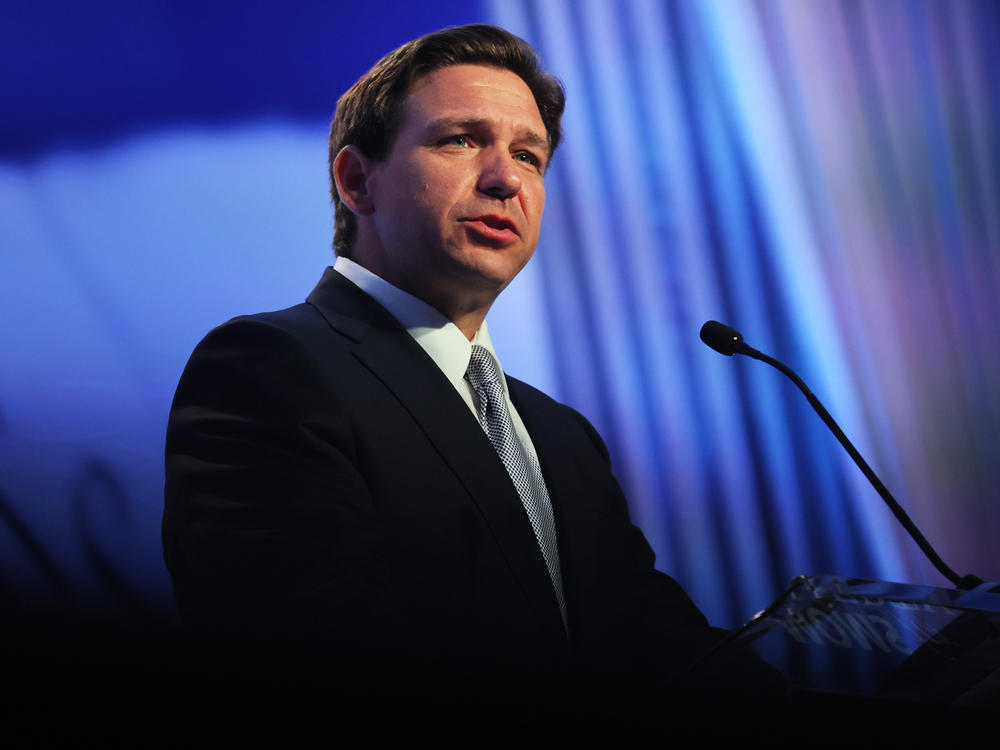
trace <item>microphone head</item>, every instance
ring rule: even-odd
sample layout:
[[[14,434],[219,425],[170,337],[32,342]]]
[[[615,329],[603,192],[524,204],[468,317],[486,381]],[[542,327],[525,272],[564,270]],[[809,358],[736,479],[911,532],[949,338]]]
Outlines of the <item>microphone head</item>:
[[[702,341],[713,349],[727,356],[731,356],[742,349],[743,337],[738,331],[718,321],[710,320],[703,325],[700,332],[700,337]]]

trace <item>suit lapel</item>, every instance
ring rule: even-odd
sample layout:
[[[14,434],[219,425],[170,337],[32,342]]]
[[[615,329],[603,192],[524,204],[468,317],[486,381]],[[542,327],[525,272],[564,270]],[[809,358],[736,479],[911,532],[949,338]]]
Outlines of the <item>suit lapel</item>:
[[[355,341],[354,356],[388,388],[419,425],[439,455],[467,490],[472,501],[478,508],[532,607],[549,629],[563,638],[561,618],[546,567],[520,499],[500,459],[465,403],[433,361],[390,314],[351,282],[330,268],[308,300],[326,319],[332,327]]]
[[[591,578],[586,574],[591,562],[578,550],[581,520],[576,500],[591,495],[595,489],[574,462],[571,447],[575,439],[565,433],[566,417],[552,413],[552,402],[535,390],[508,376],[507,380],[513,401],[534,445],[552,503],[556,526],[564,586],[571,622],[582,624],[589,608],[587,587],[580,585],[582,580]]]

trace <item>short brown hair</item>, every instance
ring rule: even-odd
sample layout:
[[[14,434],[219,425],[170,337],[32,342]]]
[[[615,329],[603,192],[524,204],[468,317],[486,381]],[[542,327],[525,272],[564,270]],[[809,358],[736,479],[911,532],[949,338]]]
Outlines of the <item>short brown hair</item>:
[[[527,42],[501,28],[483,24],[475,24],[440,30],[416,39],[385,55],[339,99],[329,135],[329,162],[331,195],[335,210],[334,251],[340,256],[349,258],[357,230],[356,218],[340,199],[333,175],[333,161],[344,145],[353,144],[372,160],[381,161],[387,157],[400,127],[404,101],[413,83],[418,79],[438,69],[460,64],[481,64],[509,70],[523,79],[532,93],[546,129],[550,159],[561,139],[561,117],[565,104],[564,90],[559,80],[542,69],[538,54]]]

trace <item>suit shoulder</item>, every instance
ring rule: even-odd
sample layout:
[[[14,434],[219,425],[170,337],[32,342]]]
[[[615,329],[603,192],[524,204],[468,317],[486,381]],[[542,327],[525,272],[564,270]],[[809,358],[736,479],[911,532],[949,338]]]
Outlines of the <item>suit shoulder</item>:
[[[246,337],[251,343],[257,336],[276,337],[288,336],[294,339],[307,335],[313,330],[325,329],[328,333],[329,326],[319,313],[307,302],[279,310],[236,316],[212,329],[199,343],[199,347],[221,340],[239,339]]]
[[[209,331],[196,346],[188,362],[188,367],[207,356],[214,359],[224,354],[227,359],[254,359],[259,357],[277,360],[292,358],[312,360],[322,351],[322,361],[329,362],[337,358],[338,343],[349,345],[354,337],[335,326],[310,303],[305,302],[280,310],[237,316]]]
[[[518,379],[505,374],[508,385],[520,412],[522,406],[526,409],[553,417],[568,418],[587,426],[591,430],[595,429],[582,414],[572,407],[558,401],[537,388]]]
[[[574,408],[558,401],[533,386],[510,376],[506,376],[509,388],[513,396],[517,407],[523,418],[535,422],[543,420],[550,425],[562,423],[564,428],[580,429],[604,458],[609,461],[609,452],[598,431],[585,416]]]
[[[580,416],[575,410],[557,401],[539,389],[525,382],[504,373],[509,391],[519,411],[523,409],[539,412],[567,416],[574,414]]]
[[[243,403],[273,404],[274,413],[293,413],[290,404],[297,404],[306,410],[305,394],[322,393],[328,402],[332,397],[331,384],[336,384],[351,359],[348,347],[337,345],[343,339],[311,305],[304,303],[282,310],[235,317],[211,330],[197,345],[187,361],[177,387],[171,411],[172,419],[186,406],[202,408],[208,404],[234,411],[247,410]]]

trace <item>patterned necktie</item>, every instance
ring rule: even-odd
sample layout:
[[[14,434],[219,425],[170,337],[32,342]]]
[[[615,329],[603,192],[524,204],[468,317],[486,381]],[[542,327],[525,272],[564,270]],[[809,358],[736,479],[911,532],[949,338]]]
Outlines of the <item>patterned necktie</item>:
[[[473,345],[466,378],[479,396],[478,416],[481,424],[493,446],[499,455],[521,499],[529,519],[551,579],[565,627],[568,627],[562,584],[556,532],[551,502],[537,459],[518,439],[507,407],[507,403],[497,364],[488,350],[480,345]]]

